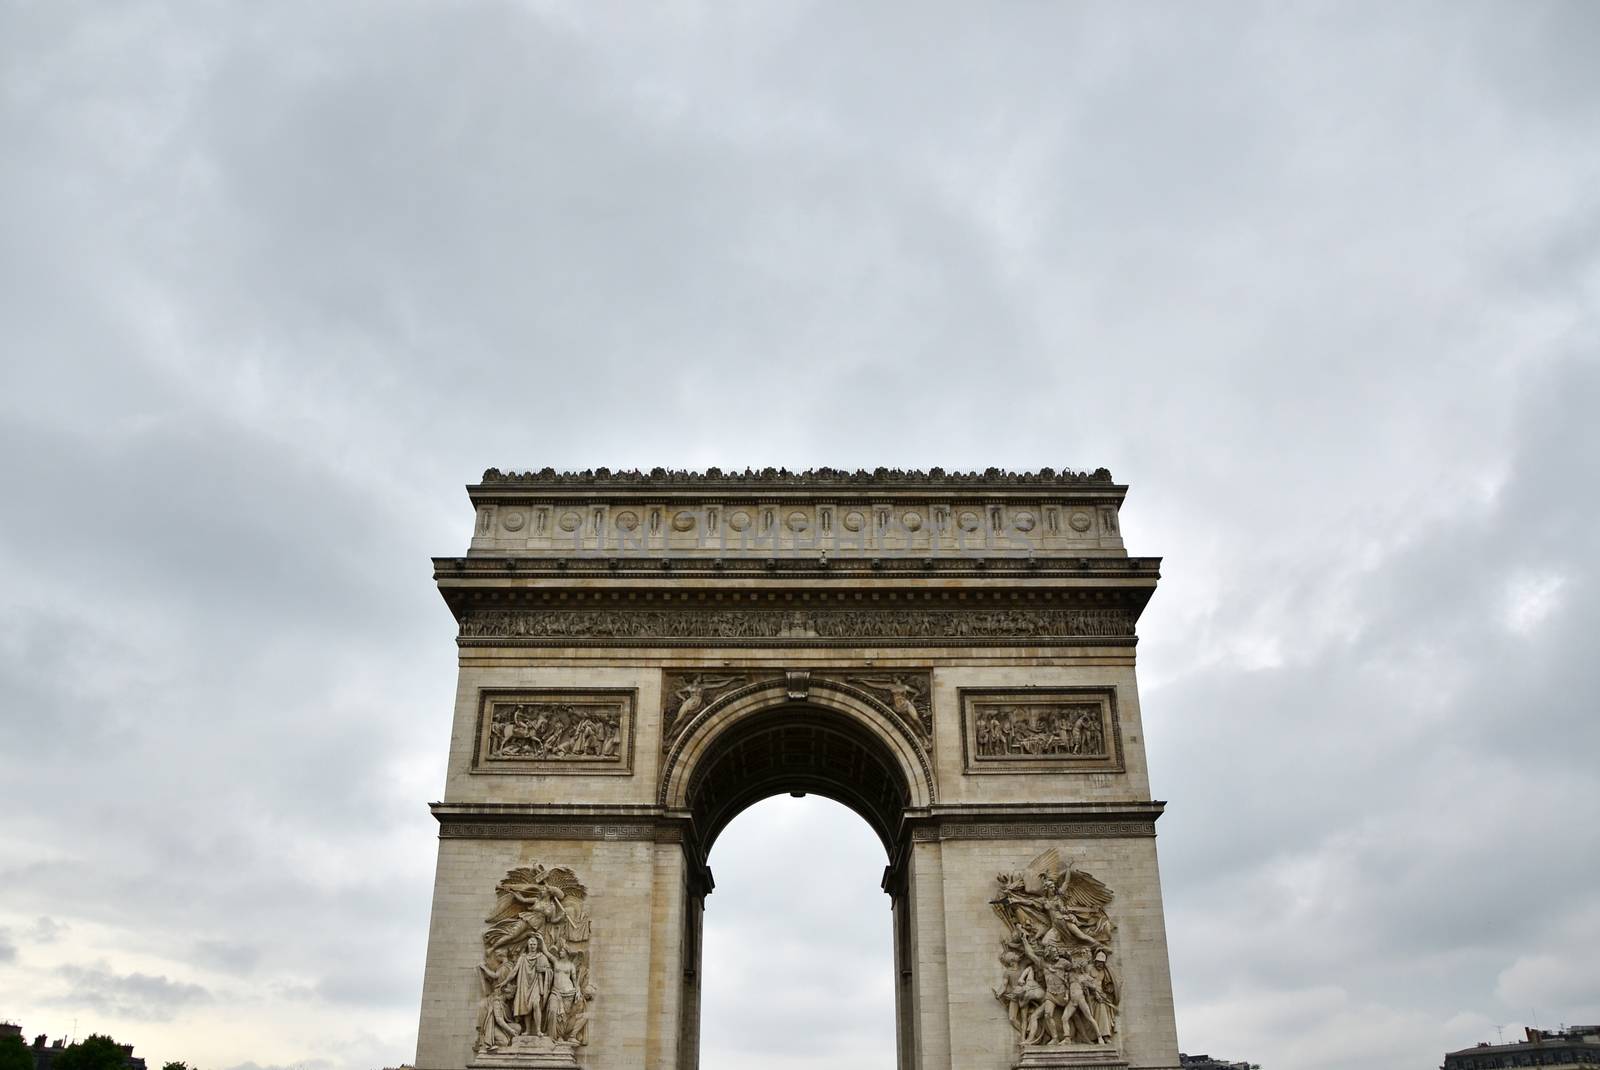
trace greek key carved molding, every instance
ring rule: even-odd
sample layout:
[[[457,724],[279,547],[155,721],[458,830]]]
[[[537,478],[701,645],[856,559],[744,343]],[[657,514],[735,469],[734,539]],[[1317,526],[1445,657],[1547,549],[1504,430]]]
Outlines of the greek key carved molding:
[[[1156,836],[1155,822],[1151,821],[1110,820],[1106,821],[1051,823],[1000,823],[996,822],[948,823],[918,827],[912,830],[912,840],[919,842],[946,840],[998,840],[1054,838],[1147,838]]]
[[[1010,608],[975,610],[902,609],[894,610],[718,610],[500,609],[469,612],[460,619],[460,635],[464,638],[552,639],[586,641],[616,639],[804,641],[838,639],[866,639],[923,644],[930,640],[1024,639],[1035,642],[1065,639],[1133,637],[1135,615],[1127,608],[1083,608],[1061,609]]]
[[[547,840],[648,841],[663,842],[679,842],[683,836],[680,830],[649,824],[612,824],[608,823],[558,824],[539,822],[451,822],[440,824],[439,835],[440,839]]]

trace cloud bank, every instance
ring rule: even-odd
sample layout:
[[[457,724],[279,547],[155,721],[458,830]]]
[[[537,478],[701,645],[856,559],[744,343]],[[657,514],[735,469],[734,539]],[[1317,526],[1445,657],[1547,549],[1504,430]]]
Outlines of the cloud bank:
[[[1163,586],[1142,622],[1141,667],[1155,792],[1172,802],[1160,840],[1183,1047],[1307,1070],[1427,1064],[1510,1023],[1599,1017],[1595,670],[1600,189],[1600,15],[1587,3],[1159,7],[773,4],[733,8],[402,2],[221,7],[135,2],[14,4],[0,12],[0,274],[7,356],[0,364],[0,728],[0,992],[29,1031],[112,1031],[153,1059],[355,1070],[408,1059],[414,1039],[435,845],[423,803],[440,792],[453,682],[452,624],[429,585],[427,557],[463,548],[471,523],[461,485],[487,466],[1107,467],[1134,487],[1122,523],[1134,552],[1166,555]],[[718,849],[706,980],[770,978],[783,1000],[708,999],[705,1065],[892,1065],[888,915],[870,853],[846,845],[836,814],[777,805],[748,813]],[[783,860],[831,891],[769,878]],[[770,831],[784,830],[786,860],[762,854]]]

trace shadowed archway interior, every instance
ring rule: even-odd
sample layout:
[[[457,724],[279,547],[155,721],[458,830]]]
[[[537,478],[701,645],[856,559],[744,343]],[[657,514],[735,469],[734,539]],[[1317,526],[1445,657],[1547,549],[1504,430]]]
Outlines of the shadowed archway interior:
[[[706,855],[725,826],[746,808],[763,799],[783,793],[813,793],[839,802],[864,817],[892,858],[901,817],[910,800],[910,792],[894,756],[871,732],[840,713],[793,701],[761,713],[726,731],[701,758],[688,783],[687,799]]]

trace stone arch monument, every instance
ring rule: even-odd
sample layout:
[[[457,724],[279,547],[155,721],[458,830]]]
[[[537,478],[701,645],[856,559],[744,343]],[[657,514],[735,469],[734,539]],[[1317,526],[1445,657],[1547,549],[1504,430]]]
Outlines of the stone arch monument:
[[[435,579],[459,626],[459,678],[444,802],[433,804],[440,842],[416,1066],[421,1070],[514,1067],[693,1070],[698,1064],[701,917],[713,883],[708,857],[721,830],[751,803],[785,792],[815,792],[855,810],[883,841],[894,934],[898,1070],[1002,1070],[1057,1067],[1167,1069],[1178,1064],[1154,833],[1163,804],[1150,799],[1135,675],[1135,623],[1158,582],[1159,559],[1128,556],[1117,517],[1126,489],[1105,472],[820,471],[503,473],[491,468],[469,491],[477,519],[466,556],[434,559]]]

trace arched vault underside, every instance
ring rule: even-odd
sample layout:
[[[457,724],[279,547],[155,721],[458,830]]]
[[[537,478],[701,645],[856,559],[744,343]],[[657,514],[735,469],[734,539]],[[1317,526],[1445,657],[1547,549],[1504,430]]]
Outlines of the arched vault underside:
[[[912,790],[894,753],[869,729],[847,714],[804,703],[787,703],[746,718],[722,731],[704,750],[686,779],[684,800],[693,817],[701,851],[707,854],[724,828],[743,810],[766,798],[785,793],[812,793],[837,801],[866,819],[883,844],[887,855],[893,857],[903,815],[912,801]]]

